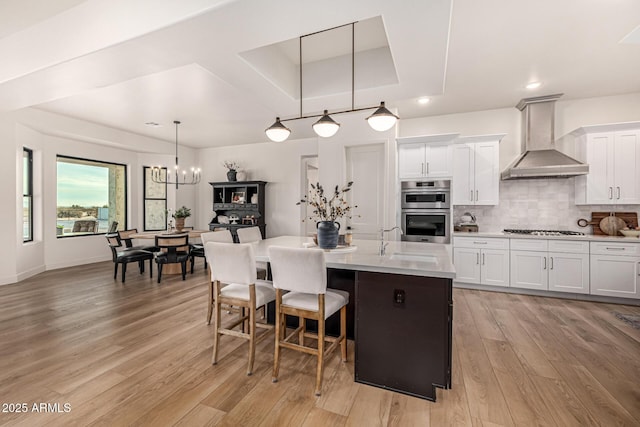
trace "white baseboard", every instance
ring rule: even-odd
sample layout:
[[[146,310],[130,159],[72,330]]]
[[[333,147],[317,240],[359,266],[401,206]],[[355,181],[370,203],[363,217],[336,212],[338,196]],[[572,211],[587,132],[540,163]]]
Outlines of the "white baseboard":
[[[103,255],[105,256],[100,256],[78,260],[71,261],[60,263],[51,264],[47,264],[45,269],[46,271],[59,269],[94,263],[112,260],[112,257],[108,255]]]
[[[36,275],[45,271],[46,271],[45,266],[41,265],[23,272],[18,273],[16,277],[16,282],[22,281]]]

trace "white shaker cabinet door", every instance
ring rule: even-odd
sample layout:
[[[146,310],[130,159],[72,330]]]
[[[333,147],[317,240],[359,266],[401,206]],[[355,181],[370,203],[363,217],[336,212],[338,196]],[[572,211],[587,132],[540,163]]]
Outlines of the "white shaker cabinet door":
[[[399,161],[399,176],[401,179],[408,178],[420,178],[424,176],[426,172],[425,155],[426,147],[424,143],[417,143],[413,144],[403,144],[398,147]]]
[[[497,141],[492,142],[480,143],[475,143],[475,205],[499,205],[499,145]]]
[[[453,205],[473,205],[475,200],[474,165],[474,155],[473,144],[455,144],[452,148],[453,178],[452,181],[452,201]]]
[[[454,254],[454,263],[456,270],[456,281],[461,282],[479,284],[481,279],[480,270],[480,249],[462,248],[454,248],[453,252]]]
[[[427,144],[425,154],[425,176],[432,178],[445,177],[449,177],[452,175],[451,170],[451,146],[448,144],[439,145],[435,144]]]
[[[517,288],[537,289],[542,290],[548,290],[548,261],[546,252],[520,251],[512,251],[510,253],[510,286]]]
[[[481,252],[481,278],[480,283],[484,285],[509,287],[509,251],[501,250],[483,249]]]
[[[590,263],[591,277],[590,293],[594,295],[599,295],[629,298],[640,298],[640,257],[630,256],[602,255],[591,255]]]
[[[613,175],[613,133],[591,134],[587,139],[587,162],[589,165],[589,172],[586,176],[586,204],[612,204],[614,192]]]
[[[616,204],[640,204],[640,130],[624,132],[615,132],[614,155],[615,158],[613,195]]]
[[[554,291],[587,294],[589,293],[589,256],[587,253],[579,254],[552,252],[548,252],[548,260],[549,290]]]

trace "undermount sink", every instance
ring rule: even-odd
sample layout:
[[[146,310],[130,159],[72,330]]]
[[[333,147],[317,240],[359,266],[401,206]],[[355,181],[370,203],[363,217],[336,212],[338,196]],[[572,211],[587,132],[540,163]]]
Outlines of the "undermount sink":
[[[435,256],[431,255],[415,253],[407,253],[397,252],[390,255],[389,259],[394,260],[422,262],[437,263],[437,259]]]

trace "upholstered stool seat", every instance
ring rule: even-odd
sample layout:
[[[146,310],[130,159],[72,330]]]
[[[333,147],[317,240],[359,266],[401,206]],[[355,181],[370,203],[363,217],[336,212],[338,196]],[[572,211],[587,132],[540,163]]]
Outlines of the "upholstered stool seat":
[[[292,308],[311,311],[319,311],[318,301],[318,297],[316,294],[312,294],[297,292],[290,292],[283,295],[282,300],[282,304]],[[325,295],[325,314],[324,316],[325,320],[349,303],[349,293],[345,291],[333,289],[327,289]]]
[[[256,307],[260,307],[275,299],[275,291],[271,283],[261,280],[256,280],[255,287],[255,297],[256,301],[255,303]],[[235,284],[232,283],[222,287],[220,293],[221,297],[239,299],[249,301],[250,297],[249,287],[245,285]]]

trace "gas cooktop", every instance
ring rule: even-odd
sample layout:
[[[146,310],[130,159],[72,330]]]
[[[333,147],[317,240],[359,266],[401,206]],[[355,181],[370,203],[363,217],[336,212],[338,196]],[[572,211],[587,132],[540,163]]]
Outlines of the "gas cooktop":
[[[540,230],[518,229],[504,229],[503,232],[511,234],[533,235],[546,236],[565,236],[563,235],[572,236],[580,236],[585,235],[585,233],[573,231],[565,230]]]

